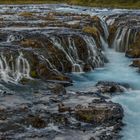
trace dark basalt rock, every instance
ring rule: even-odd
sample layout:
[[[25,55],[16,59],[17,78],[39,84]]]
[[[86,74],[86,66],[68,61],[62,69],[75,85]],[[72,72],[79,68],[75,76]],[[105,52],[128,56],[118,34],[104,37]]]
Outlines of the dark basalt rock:
[[[25,120],[28,126],[29,125],[30,125],[35,128],[45,128],[47,125],[45,121],[40,117],[39,116],[35,116],[29,115],[31,116],[28,116]]]
[[[140,60],[138,59],[134,60],[133,60],[132,64],[129,66],[138,67],[140,68]]]
[[[69,107],[67,107],[62,103],[61,102],[58,106],[58,111],[61,112],[71,112],[73,110]]]
[[[125,90],[129,89],[129,85],[124,83],[120,83],[105,81],[99,81],[96,85],[97,89],[98,87],[99,92],[104,93],[116,93],[127,91]]]
[[[12,95],[6,94],[4,95],[0,95],[1,100],[1,104],[4,104],[0,108],[0,132],[0,136],[7,138],[11,137],[13,139],[18,139],[20,135],[21,137],[19,138],[26,139],[42,137],[45,138],[50,138],[50,136],[54,138],[60,135],[64,138],[66,136],[68,131],[74,131],[78,133],[79,130],[83,134],[92,132],[93,138],[101,138],[99,139],[106,138],[117,138],[122,127],[123,109],[119,104],[108,101],[107,102],[101,93],[95,94],[97,93],[86,93],[86,92],[74,94],[66,91],[64,87],[60,84],[52,83],[47,83],[46,90],[36,91],[31,93],[27,93],[25,97],[22,93],[18,94],[10,94]],[[7,103],[7,99],[8,101],[10,97],[10,107]],[[100,135],[95,136],[96,132]],[[69,137],[71,134],[69,132]],[[60,132],[63,131],[63,133]]]
[[[139,42],[138,23],[135,19],[139,19],[139,15],[131,15],[123,14],[110,17],[116,20],[113,25],[109,26],[110,36],[106,35],[102,20],[97,16],[69,13],[63,13],[53,12],[48,6],[47,13],[37,12],[20,12],[25,10],[23,5],[18,7],[16,11],[20,11],[16,16],[15,10],[10,17],[15,17],[10,19],[9,16],[2,17],[0,27],[6,30],[1,30],[0,37],[1,54],[0,58],[3,63],[6,61],[4,68],[8,65],[10,69],[15,70],[12,66],[16,65],[18,56],[22,53],[19,60],[21,70],[23,67],[23,59],[26,59],[30,67],[29,71],[30,78],[26,76],[21,78],[19,82],[21,87],[18,89],[18,93],[5,93],[5,90],[0,96],[0,101],[2,106],[0,106],[0,139],[12,139],[16,140],[23,139],[55,139],[59,135],[67,139],[67,137],[76,135],[80,139],[82,134],[83,136],[88,135],[90,140],[98,139],[103,140],[114,140],[118,139],[119,133],[122,127],[123,110],[120,105],[112,102],[106,101],[107,98],[104,93],[109,93],[124,92],[130,85],[105,81],[98,82],[95,88],[97,91],[93,92],[69,93],[65,88],[65,86],[70,86],[72,82],[71,78],[66,73],[83,71],[88,72],[94,69],[94,68],[104,66],[104,64],[107,60],[104,55],[103,50],[102,39],[106,42],[108,41],[111,46],[115,37],[118,27],[132,29],[132,32],[129,39],[127,54],[130,57],[139,57],[138,51],[130,51],[139,48]],[[133,37],[137,31],[135,42]],[[7,10],[10,12],[15,7],[11,6],[11,10]],[[126,52],[126,48],[120,49]],[[26,62],[24,69],[28,67]],[[124,37],[124,42],[126,41],[126,37]],[[133,17],[132,21],[130,21],[131,17]],[[137,61],[134,65],[138,65]],[[52,12],[48,12],[49,9]],[[13,31],[9,29],[15,29]]]
[[[65,95],[66,94],[66,90],[62,84],[48,83],[47,87],[51,92],[52,93],[56,94],[57,95]]]
[[[130,58],[140,58],[140,49],[138,48],[133,48],[127,51],[126,52],[126,56]]]
[[[123,116],[123,111],[122,107],[118,104],[116,104],[112,102],[107,102],[105,101],[103,102],[104,101],[96,103],[94,102],[95,103],[91,103],[87,106],[84,106],[80,105],[76,106],[75,110],[76,118],[81,121],[87,122],[88,123],[99,124],[106,123],[111,121],[111,123],[114,123],[120,121],[118,120],[122,120]]]

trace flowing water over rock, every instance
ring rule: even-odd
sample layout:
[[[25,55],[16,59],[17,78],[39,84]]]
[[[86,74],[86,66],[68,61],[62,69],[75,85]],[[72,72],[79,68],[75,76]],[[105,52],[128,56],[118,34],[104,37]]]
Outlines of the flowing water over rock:
[[[139,107],[140,75],[138,72],[140,65],[140,50],[139,46],[140,28],[140,10],[90,8],[84,7],[65,5],[1,5],[0,16],[0,90],[0,139],[13,139],[18,140],[22,139],[55,140],[93,140],[115,140],[119,139],[126,140],[139,140],[139,132],[140,128],[139,121]],[[138,68],[128,67],[130,64]],[[127,125],[123,127],[123,122]],[[67,89],[63,86],[69,86]],[[123,116],[124,119],[122,123]]]

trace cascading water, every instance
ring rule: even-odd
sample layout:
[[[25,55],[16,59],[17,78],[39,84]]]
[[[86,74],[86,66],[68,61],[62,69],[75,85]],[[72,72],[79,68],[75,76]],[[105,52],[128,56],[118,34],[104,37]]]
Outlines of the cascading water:
[[[82,69],[80,65],[76,62],[78,57],[77,53],[77,49],[74,44],[75,43],[70,41],[72,40],[69,38],[68,39],[69,44],[68,49],[65,49],[62,44],[60,39],[59,38],[51,37],[51,41],[54,45],[54,46],[58,48],[64,53],[71,64],[72,66],[72,72],[82,72]],[[76,58],[72,57],[75,56],[76,56]]]
[[[130,59],[126,58],[124,53],[120,53],[120,51],[124,51],[128,48],[130,40],[130,36],[132,32],[132,30],[126,27],[119,27],[116,33],[115,39],[114,40],[112,49],[107,48],[108,44],[100,37],[101,42],[104,49],[105,47],[106,49],[105,53],[109,61],[109,63],[105,65],[105,67],[101,69],[97,69],[92,72],[87,74],[87,73],[79,75],[72,75],[72,76],[75,81],[74,90],[80,89],[80,91],[83,90],[87,90],[92,89],[93,85],[97,83],[99,81],[113,81],[123,83],[129,83],[132,88],[131,90],[122,95],[113,97],[112,101],[120,103],[123,106],[125,114],[124,115],[124,122],[126,125],[123,129],[121,133],[123,137],[122,136],[121,140],[139,140],[140,121],[139,117],[140,113],[139,102],[140,97],[139,93],[140,89],[140,77],[139,73],[136,72],[137,69],[136,69],[129,67],[130,61]],[[132,39],[132,43],[136,38],[137,32],[134,32],[133,38]]]
[[[100,22],[104,31],[105,37],[105,39],[108,39],[109,33],[107,23],[105,22],[105,18],[107,17],[104,16],[99,16],[100,18]]]
[[[131,39],[131,43],[134,42],[135,42],[137,34],[137,32],[132,30],[131,28],[125,27],[119,27],[116,33],[115,38],[113,42],[112,47],[113,48],[117,51],[120,52],[124,52],[129,49],[130,36],[132,35]]]
[[[115,38],[113,42],[113,45],[112,45],[115,50],[118,51],[124,51],[125,49],[125,39],[127,32],[128,28],[127,30],[127,27],[123,27],[125,28],[118,28],[118,30],[117,30]]]
[[[4,54],[1,53],[0,56],[0,79],[6,82],[16,83],[20,81],[22,78],[26,78],[30,79],[31,78],[30,75],[30,66],[26,58],[25,59],[22,52],[20,52],[18,57],[14,60],[14,59],[12,55],[11,57],[8,61],[7,59],[4,55]]]
[[[65,55],[67,59],[71,64],[72,66],[72,70],[70,71],[75,72],[83,72],[83,66],[85,62],[79,58],[78,50],[77,46],[76,46],[73,38],[72,37],[68,37],[68,47],[65,47],[65,46],[60,38],[56,37],[50,37],[50,39],[51,41],[55,48],[56,46],[58,50],[59,48]],[[85,46],[87,50],[86,51],[88,52],[88,56],[87,60],[84,61],[87,61],[93,68],[96,67],[100,67],[104,65],[104,56],[102,52],[100,51],[99,50],[96,45],[94,38],[90,36],[84,35],[80,35],[81,39],[83,39],[85,41],[86,45],[87,46]]]
[[[100,54],[102,55],[102,53],[99,53],[98,52],[95,41],[93,37],[85,36],[84,35],[84,39],[87,44],[89,51],[88,50],[89,54],[89,58],[88,59],[92,65],[96,67],[100,67],[104,65],[104,58],[103,57],[105,56],[100,57]]]

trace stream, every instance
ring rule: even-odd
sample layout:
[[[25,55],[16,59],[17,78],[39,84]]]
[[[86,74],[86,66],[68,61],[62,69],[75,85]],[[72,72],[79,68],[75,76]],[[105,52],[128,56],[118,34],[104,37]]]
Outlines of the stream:
[[[129,66],[130,62],[130,59],[126,58],[124,54],[124,53],[115,52],[113,49],[107,49],[106,52],[107,57],[108,55],[109,62],[105,67],[96,69],[95,71],[87,73],[75,74],[72,75],[73,78],[75,82],[74,87],[75,90],[79,89],[80,90],[88,90],[92,89],[93,85],[99,81],[111,81],[127,83],[132,87],[128,93],[128,91],[122,95],[118,95],[112,98],[114,99],[111,99],[115,102],[119,103],[123,106],[125,114],[124,117],[124,122],[126,125],[121,133],[123,135],[122,140],[139,140],[140,125],[140,121],[139,117],[140,113],[140,107],[139,109],[140,104],[139,99],[140,101],[140,76],[137,72],[138,69],[135,69]]]

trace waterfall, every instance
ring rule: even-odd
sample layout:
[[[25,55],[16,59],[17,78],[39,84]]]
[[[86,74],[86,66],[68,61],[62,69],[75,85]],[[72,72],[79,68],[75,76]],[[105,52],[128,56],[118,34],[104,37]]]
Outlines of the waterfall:
[[[91,64],[92,64],[93,67],[99,67],[103,65],[104,63],[104,59],[102,59],[103,57],[102,58],[103,54],[102,55],[101,51],[98,50],[94,39],[93,37],[85,36],[84,35],[84,39],[86,43],[88,48],[88,51],[89,55],[88,53],[89,58],[87,59],[89,59]]]
[[[106,22],[105,21],[105,17],[99,16],[101,25],[104,31],[105,37],[105,39],[107,39],[109,35],[108,27]]]
[[[127,35],[128,31],[127,33],[128,29],[127,27],[121,28],[119,27],[116,33],[115,39],[114,40],[112,46],[116,51],[121,51],[119,52],[125,51],[126,47],[129,47],[125,45],[127,45],[125,38],[126,40],[126,35],[128,39],[130,37],[128,36]]]
[[[15,77],[16,81],[18,81],[22,79],[23,78],[30,78],[30,66],[26,58],[24,58],[22,53],[21,52],[16,61],[16,76],[15,74],[16,78]]]
[[[131,29],[131,28],[126,27],[120,28],[122,27],[119,27],[116,33],[115,38],[113,42],[112,46],[116,51],[123,52],[129,49],[129,44],[136,41],[137,32],[136,31]],[[133,35],[131,39],[130,38],[131,35]],[[132,32],[133,31],[135,32]]]
[[[15,60],[12,55],[11,58],[8,60],[1,52],[0,57],[0,76],[1,80],[6,81],[4,82],[18,83],[22,78],[26,78],[31,79],[30,74],[30,66],[26,58],[23,57],[23,53],[21,52],[20,52],[18,57]]]
[[[77,63],[80,62],[79,55],[78,57],[78,52],[73,39],[70,37],[68,37],[69,46],[68,49],[69,49],[68,52],[72,52],[68,54],[73,58],[74,58],[74,63],[72,65],[72,72],[83,72],[82,67],[83,66],[79,66],[81,65]]]
[[[125,50],[128,50],[129,45],[129,41],[131,32],[131,29],[128,29],[126,35],[126,39]]]
[[[85,50],[88,54],[87,58],[85,60],[81,60],[78,53],[80,53],[79,50],[78,46],[75,45],[74,36],[72,35],[70,36],[66,36],[68,37],[64,39],[59,37],[53,36],[49,36],[49,38],[54,47],[55,47],[61,51],[61,52],[65,54],[67,60],[71,65],[71,72],[83,72],[83,69],[85,64],[89,64],[93,68],[102,66],[104,63],[103,54],[98,50],[101,50],[97,48],[96,43],[93,37],[85,35],[76,36],[78,37],[86,43],[84,50],[85,48]]]
[[[108,44],[100,34],[100,40],[102,48],[106,51],[108,50],[106,49],[110,46]]]
[[[56,47],[62,51],[66,56],[68,61],[71,63],[72,67],[72,72],[82,72],[82,68],[78,62],[79,60],[80,62],[79,58],[76,46],[75,45],[74,40],[70,37],[68,37],[68,45],[69,45],[68,47],[64,47],[60,39],[55,37],[52,37],[50,38],[52,43],[53,43],[54,47]]]

